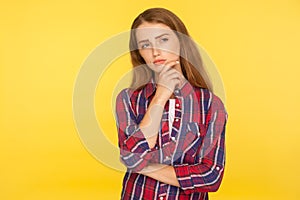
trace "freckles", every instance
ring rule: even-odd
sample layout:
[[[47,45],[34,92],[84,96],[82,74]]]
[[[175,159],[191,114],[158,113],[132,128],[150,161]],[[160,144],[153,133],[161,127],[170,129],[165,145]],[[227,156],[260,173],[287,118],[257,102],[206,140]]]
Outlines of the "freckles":
[[[141,57],[145,60],[146,60],[146,56],[147,58],[145,51],[141,50],[139,50],[139,53]]]
[[[175,51],[178,56],[180,52],[180,47],[179,40],[177,44],[176,44],[174,48],[175,48]]]
[[[152,51],[150,49],[147,49],[140,51],[140,55],[144,58],[145,62],[147,60],[151,60],[152,56]]]
[[[180,51],[180,46],[179,42],[174,42],[173,44],[168,47],[170,48],[168,48],[170,53],[177,55],[179,55]]]

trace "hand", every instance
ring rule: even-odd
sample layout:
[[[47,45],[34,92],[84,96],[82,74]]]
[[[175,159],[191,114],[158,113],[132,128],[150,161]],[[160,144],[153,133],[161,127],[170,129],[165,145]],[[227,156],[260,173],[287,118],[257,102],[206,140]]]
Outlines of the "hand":
[[[183,75],[175,69],[173,68],[177,65],[179,65],[179,61],[171,61],[169,62],[164,64],[162,71],[159,74],[157,80],[157,85],[156,98],[166,101],[170,98],[174,91],[177,86],[180,85],[181,82],[183,78]]]

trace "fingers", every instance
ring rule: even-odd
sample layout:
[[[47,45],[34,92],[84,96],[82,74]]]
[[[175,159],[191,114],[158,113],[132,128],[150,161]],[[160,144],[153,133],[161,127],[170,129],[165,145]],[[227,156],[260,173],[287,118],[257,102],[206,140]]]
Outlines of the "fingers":
[[[174,61],[170,61],[165,63],[164,64],[162,67],[162,71],[160,72],[158,76],[158,80],[157,84],[169,90],[170,94],[171,95],[176,87],[180,85],[182,77],[183,77],[181,73],[176,69],[174,67],[178,65],[179,65],[179,61],[175,60]]]
[[[174,79],[179,80],[181,80],[181,74],[174,69],[170,70],[166,72],[159,75],[159,79],[160,81],[158,82],[165,82],[167,83],[169,81],[173,81]]]
[[[160,86],[162,86],[167,89],[172,93],[177,86],[180,85],[180,80],[178,78],[174,78],[165,82],[158,82],[157,84]]]
[[[172,61],[165,63],[164,63],[162,71],[159,73],[164,73],[172,68],[178,64],[179,64],[179,61],[175,60],[177,61]]]
[[[179,65],[179,61],[172,61],[165,63],[163,66],[163,68],[161,72],[160,71],[160,76],[167,76],[171,74],[176,73],[180,76],[181,74],[176,70],[174,68],[178,63]]]
[[[174,69],[167,71],[166,73],[160,74],[158,84],[167,88],[171,91],[173,91],[175,87],[179,85],[181,80],[181,74]]]

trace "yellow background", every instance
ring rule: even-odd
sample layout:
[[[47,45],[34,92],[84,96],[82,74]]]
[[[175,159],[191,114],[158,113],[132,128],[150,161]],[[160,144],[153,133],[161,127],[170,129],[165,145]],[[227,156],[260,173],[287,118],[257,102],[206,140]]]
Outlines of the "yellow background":
[[[224,1],[174,1],[161,0],[157,1],[134,0],[122,1],[29,1],[1,1],[0,12],[0,131],[1,135],[0,142],[0,199],[120,199],[122,173],[105,166],[92,157],[81,143],[73,121],[72,104],[72,95],[74,84],[82,63],[96,46],[113,35],[129,29],[133,19],[142,11],[150,7],[165,7],[176,13],[185,23],[194,39],[203,46],[214,61],[222,77],[226,92],[226,105],[229,116],[226,140],[227,154],[226,171],[220,190],[210,195],[212,199],[230,200],[235,199],[300,199],[299,178],[300,100],[299,82],[300,66],[299,52],[300,42],[300,2],[296,0],[278,1],[274,0]],[[101,105],[111,101],[100,97],[97,91],[96,102],[98,120],[105,118],[105,133],[115,145],[117,140],[112,112],[100,110]],[[119,71],[130,69],[128,57],[118,59],[119,69],[107,73],[108,77],[119,76]],[[99,84],[111,85],[116,79],[104,78]],[[101,93],[109,92],[109,87]]]

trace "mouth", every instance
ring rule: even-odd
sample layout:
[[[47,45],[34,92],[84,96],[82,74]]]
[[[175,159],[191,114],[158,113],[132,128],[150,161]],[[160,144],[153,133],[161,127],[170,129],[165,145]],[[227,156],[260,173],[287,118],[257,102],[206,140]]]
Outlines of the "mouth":
[[[166,59],[158,59],[154,61],[153,64],[160,65],[165,63]]]

